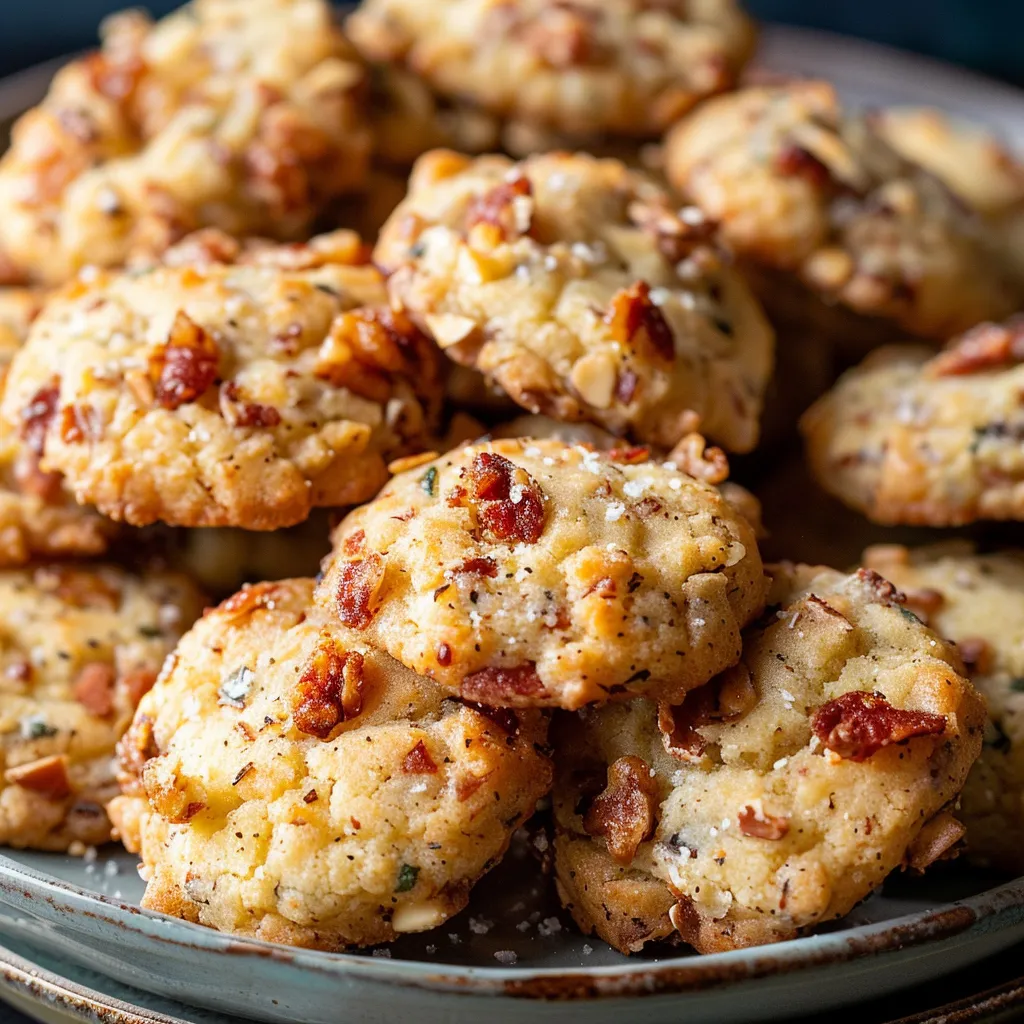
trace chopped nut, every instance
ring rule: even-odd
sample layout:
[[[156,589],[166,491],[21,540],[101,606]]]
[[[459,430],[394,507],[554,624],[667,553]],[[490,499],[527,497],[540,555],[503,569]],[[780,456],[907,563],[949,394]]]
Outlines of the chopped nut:
[[[583,819],[583,827],[588,835],[605,838],[609,853],[619,864],[629,864],[633,859],[639,846],[654,834],[658,801],[657,786],[647,762],[633,755],[620,758],[608,767],[607,786],[591,805]]]
[[[67,772],[68,762],[67,755],[52,755],[32,762],[7,769],[4,774],[5,780],[9,783],[31,791],[51,800],[59,800],[68,797],[73,789]]]

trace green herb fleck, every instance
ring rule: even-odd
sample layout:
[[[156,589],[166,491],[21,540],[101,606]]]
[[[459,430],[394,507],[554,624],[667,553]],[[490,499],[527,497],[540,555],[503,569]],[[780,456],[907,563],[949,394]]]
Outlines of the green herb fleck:
[[[139,634],[147,638],[160,638],[163,634],[159,626],[143,625],[138,628]]]
[[[252,670],[242,664],[223,679],[219,689],[219,703],[241,709],[245,706],[245,700],[251,688],[254,677]]]
[[[414,889],[420,869],[419,867],[407,864],[403,864],[398,873],[397,883],[394,892],[399,893],[407,892]]]
[[[917,624],[921,624],[921,621],[917,615],[910,609],[901,605],[896,605],[899,611],[907,620]]]
[[[1010,689],[1014,692],[1024,692],[1024,677],[1016,677],[1010,681]]]
[[[50,737],[56,735],[58,730],[39,717],[30,717],[23,720],[21,724],[21,731],[23,738],[33,740]]]
[[[436,485],[438,473],[436,467],[430,467],[425,473],[420,481],[421,488],[429,496],[433,497],[436,492]]]

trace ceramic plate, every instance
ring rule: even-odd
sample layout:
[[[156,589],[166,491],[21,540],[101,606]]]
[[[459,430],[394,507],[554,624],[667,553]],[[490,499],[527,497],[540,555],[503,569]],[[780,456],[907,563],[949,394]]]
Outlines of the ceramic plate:
[[[939,977],[1024,940],[1024,879],[1008,882],[953,866],[922,880],[895,878],[845,920],[814,936],[768,947],[702,957],[682,955],[668,946],[630,959],[576,933],[554,904],[525,841],[476,890],[470,908],[436,932],[404,938],[386,950],[334,955],[240,940],[138,909],[142,888],[132,856],[104,850],[93,863],[55,855],[12,853],[0,859],[0,962],[0,980],[12,998],[53,1020],[108,1020],[123,1024],[176,1021],[224,1024],[223,1014],[270,1022],[390,1022],[415,1018],[419,1024],[436,1024],[486,1013],[489,1024],[554,1021],[605,1024],[641,1015],[648,1024],[685,1019],[690,1024],[757,1020],[815,1013]],[[1024,149],[1024,95],[968,73],[879,47],[811,32],[768,28],[760,65],[777,71],[830,77],[855,104],[929,103],[989,124]],[[0,121],[39,98],[54,67],[48,65],[0,84]],[[511,952],[518,958],[511,966],[500,966],[494,954]]]

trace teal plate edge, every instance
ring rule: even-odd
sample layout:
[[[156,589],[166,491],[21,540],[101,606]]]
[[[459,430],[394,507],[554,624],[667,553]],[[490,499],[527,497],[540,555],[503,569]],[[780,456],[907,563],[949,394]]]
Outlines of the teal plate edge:
[[[288,965],[306,972],[443,992],[509,996],[546,1000],[647,996],[707,989],[746,980],[846,962],[953,940],[998,936],[1000,947],[1024,937],[1024,877],[971,897],[897,918],[792,940],[778,945],[695,957],[671,958],[658,963],[625,961],[620,965],[576,969],[437,965],[287,947],[256,940],[240,939],[82,890],[0,855],[0,903],[20,918],[39,922],[52,939],[58,930],[67,935],[79,934],[87,949],[100,928],[170,952],[172,948],[190,954],[197,952]]]

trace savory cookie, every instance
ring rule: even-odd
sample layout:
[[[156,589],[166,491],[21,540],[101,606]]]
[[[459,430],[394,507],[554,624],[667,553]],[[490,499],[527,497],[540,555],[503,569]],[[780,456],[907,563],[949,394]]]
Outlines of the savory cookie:
[[[864,552],[864,564],[884,574],[906,595],[908,607],[941,635],[956,642],[973,682],[987,702],[989,721],[981,754],[969,775],[962,794],[958,816],[966,828],[966,853],[973,862],[1017,875],[1024,874],[1024,553],[1017,551],[978,554],[967,544],[954,542],[910,550],[896,545],[876,546]]]
[[[755,36],[753,25],[735,0],[670,0],[654,4],[641,0],[501,0],[366,0],[346,24],[358,48],[380,61],[400,62],[422,77],[437,93],[472,103],[492,113],[579,134],[657,135],[704,96],[730,88],[752,52]]]
[[[892,147],[908,159],[936,175],[963,201],[982,215],[1005,244],[1006,254],[1020,276],[1024,279],[1024,163],[993,133],[980,125],[952,118],[943,112],[932,108],[898,107],[879,110],[872,114],[872,125]]]
[[[900,330],[932,338],[946,338],[983,320],[1013,313],[1022,293],[995,235],[983,220],[964,208],[939,180],[899,156],[871,126],[871,120],[844,112],[830,84],[802,81],[779,87],[754,87],[710,101],[671,130],[666,142],[666,171],[674,186],[720,226],[724,237],[747,262],[770,271],[761,288],[771,311],[779,302],[788,319],[826,317],[821,305],[801,300],[810,310],[793,310],[792,284],[829,304],[861,315],[843,329],[875,342],[874,332],[888,328],[890,338]],[[833,313],[829,322],[838,330],[844,321]]]
[[[207,614],[185,638],[155,688],[145,697],[120,748],[126,795],[112,802],[110,812],[129,848],[141,851],[147,887],[142,906],[229,932],[282,943],[329,949],[378,943],[438,925],[465,905],[473,883],[501,858],[516,827],[529,817],[550,784],[551,768],[543,749],[547,725],[541,711],[504,712],[460,701],[363,642],[359,634],[311,614],[312,579],[266,583],[244,589]]]
[[[96,845],[110,839],[110,824],[103,805],[117,793],[114,747],[129,723],[139,699],[153,683],[175,641],[201,611],[201,598],[185,577],[150,573],[144,580],[109,566],[81,567],[54,564],[0,574],[0,845],[65,851],[74,844]]]
[[[102,49],[61,69],[42,103],[15,124],[11,147],[0,162],[0,261],[8,275],[59,284],[87,264],[120,265],[132,250],[158,252],[189,230],[212,225],[234,234],[266,234],[281,238],[302,237],[327,202],[364,184],[370,144],[362,98],[365,75],[356,55],[331,20],[331,8],[324,0],[196,0],[154,25],[140,11],[127,12],[105,22]]]
[[[481,369],[523,407],[567,420],[588,420],[641,441],[670,447],[694,429],[734,451],[748,451],[756,445],[762,395],[772,368],[773,334],[755,298],[712,239],[713,227],[694,209],[675,210],[663,190],[617,161],[560,153],[531,157],[517,164],[500,155],[471,159],[440,150],[422,157],[412,173],[409,194],[384,227],[373,258],[390,273],[389,296],[456,361]]]
[[[740,652],[740,629],[761,610],[766,585],[752,527],[711,485],[679,471],[673,464],[651,461],[645,448],[625,448],[606,453],[553,440],[511,439],[469,445],[396,476],[372,502],[350,513],[334,533],[334,550],[317,593],[320,605],[413,669],[463,697],[493,705],[578,707],[588,702],[646,692],[677,698],[734,662]]]
[[[175,525],[272,529],[302,521],[314,506],[350,504],[370,497],[387,478],[386,461],[420,445],[431,428],[438,394],[436,350],[402,316],[387,309],[380,273],[359,261],[358,239],[342,231],[301,245],[250,250],[242,266],[215,262],[86,273],[50,300],[12,363],[0,415],[41,457],[42,469],[61,472],[79,501],[94,504],[107,515],[139,526],[159,520]]]
[[[944,526],[964,524],[981,519],[1024,519],[1024,335],[1024,318],[1017,317],[1001,325],[985,323],[965,333],[939,354],[911,347],[881,348],[845,376],[803,416],[801,425],[812,470],[822,486],[876,522]]]
[[[950,850],[964,831],[944,808],[958,794],[983,742],[984,704],[960,673],[957,653],[908,611],[893,586],[869,569],[849,576],[828,569],[788,565],[775,569],[768,616],[745,634],[742,661],[673,708],[641,699],[566,716],[556,746],[556,873],[562,899],[578,923],[625,953],[674,933],[703,953],[782,940],[847,913],[903,862],[920,869]]]
[[[63,487],[59,474],[45,473],[38,468],[38,454],[9,430],[0,427],[0,569],[23,565],[34,558],[102,555],[117,530],[116,525],[90,509],[78,506]],[[32,321],[42,307],[45,296],[41,290],[22,288],[1,288],[0,293],[0,395],[3,389],[9,363],[27,335]]]

